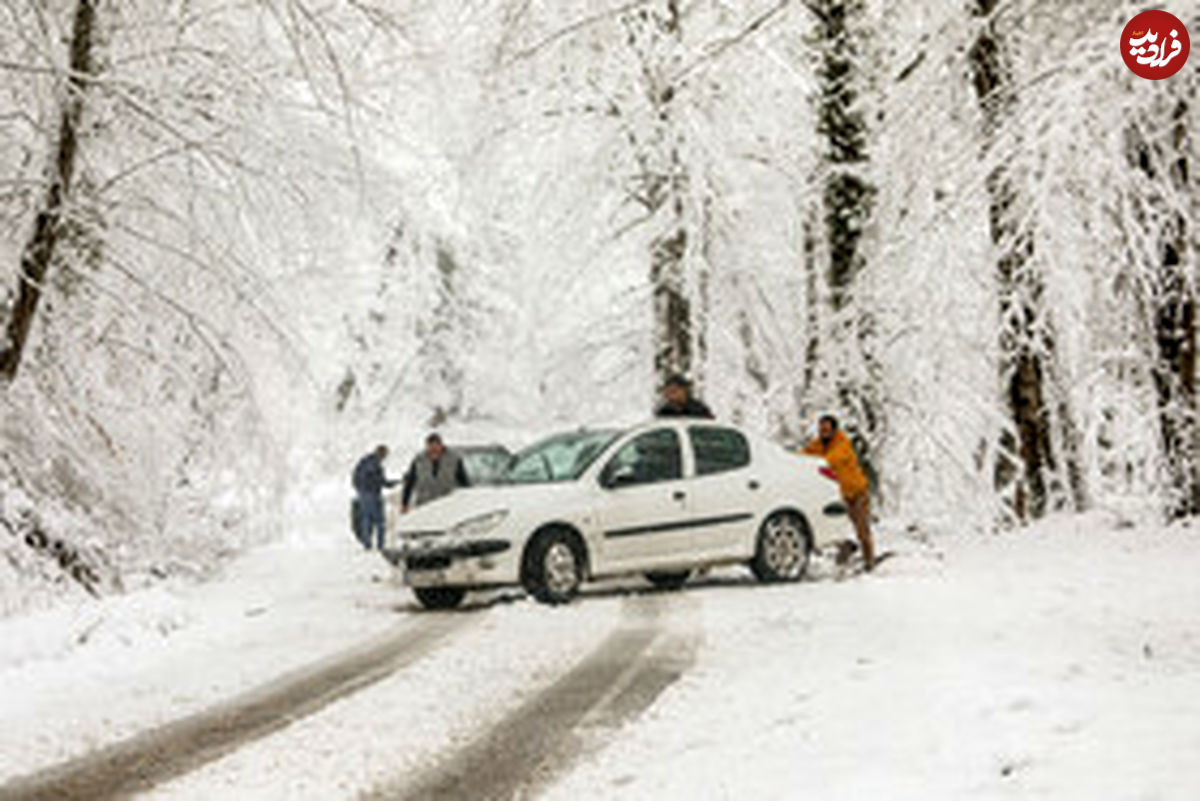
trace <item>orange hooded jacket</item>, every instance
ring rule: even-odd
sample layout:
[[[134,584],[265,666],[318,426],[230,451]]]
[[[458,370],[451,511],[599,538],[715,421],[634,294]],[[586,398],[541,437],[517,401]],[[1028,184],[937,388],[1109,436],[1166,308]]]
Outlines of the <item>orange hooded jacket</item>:
[[[802,453],[824,457],[836,476],[843,498],[852,499],[868,490],[868,483],[865,475],[859,465],[853,446],[843,431],[836,430],[827,447],[818,436],[805,446]]]

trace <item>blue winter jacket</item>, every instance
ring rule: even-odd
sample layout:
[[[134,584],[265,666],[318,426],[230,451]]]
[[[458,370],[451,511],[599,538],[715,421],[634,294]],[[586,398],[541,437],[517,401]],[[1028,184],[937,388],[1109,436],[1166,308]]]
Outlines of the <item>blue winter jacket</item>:
[[[383,488],[397,485],[397,481],[387,479],[381,462],[375,453],[371,452],[360,460],[355,467],[352,480],[354,488],[358,493],[368,495],[379,495]]]

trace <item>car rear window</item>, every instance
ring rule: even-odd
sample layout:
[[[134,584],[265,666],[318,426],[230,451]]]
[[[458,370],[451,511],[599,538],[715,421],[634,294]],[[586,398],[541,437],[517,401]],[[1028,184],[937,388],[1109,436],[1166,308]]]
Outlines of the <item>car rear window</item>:
[[[746,466],[750,463],[750,454],[748,442],[740,432],[727,428],[712,426],[695,426],[688,429],[695,459],[697,475],[705,475],[733,470]]]

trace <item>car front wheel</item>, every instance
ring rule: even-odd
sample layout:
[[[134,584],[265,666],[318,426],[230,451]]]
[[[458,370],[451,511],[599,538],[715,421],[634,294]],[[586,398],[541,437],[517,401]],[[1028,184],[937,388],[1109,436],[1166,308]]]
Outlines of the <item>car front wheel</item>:
[[[807,569],[810,553],[810,541],[806,523],[798,514],[791,512],[779,512],[770,516],[760,528],[755,555],[751,563],[752,571],[760,581],[769,582],[795,581],[800,579]]]
[[[413,590],[419,602],[426,608],[436,610],[453,609],[460,605],[466,594],[466,589],[459,587],[420,587]]]
[[[583,579],[585,561],[582,547],[574,533],[564,529],[550,529],[538,534],[528,547],[525,555],[523,582],[525,589],[538,601],[549,604],[562,604],[570,601],[577,593]]]

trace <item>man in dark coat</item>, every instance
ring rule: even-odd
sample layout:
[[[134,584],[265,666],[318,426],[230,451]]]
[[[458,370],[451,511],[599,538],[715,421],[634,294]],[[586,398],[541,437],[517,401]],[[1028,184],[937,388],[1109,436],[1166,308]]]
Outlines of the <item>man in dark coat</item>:
[[[406,514],[414,504],[418,506],[449,494],[456,488],[469,486],[470,482],[461,457],[446,448],[439,434],[431,433],[426,439],[426,449],[413,460],[404,478],[402,509]]]
[[[692,396],[691,383],[687,378],[681,375],[673,375],[668,379],[663,388],[664,403],[656,410],[656,417],[691,417],[711,419],[715,416],[706,404]]]
[[[353,485],[356,492],[359,512],[357,536],[365,549],[375,548],[383,549],[385,532],[382,492],[383,488],[398,485],[399,481],[386,478],[383,463],[389,453],[385,445],[378,445],[373,451],[358,461],[353,473]]]

